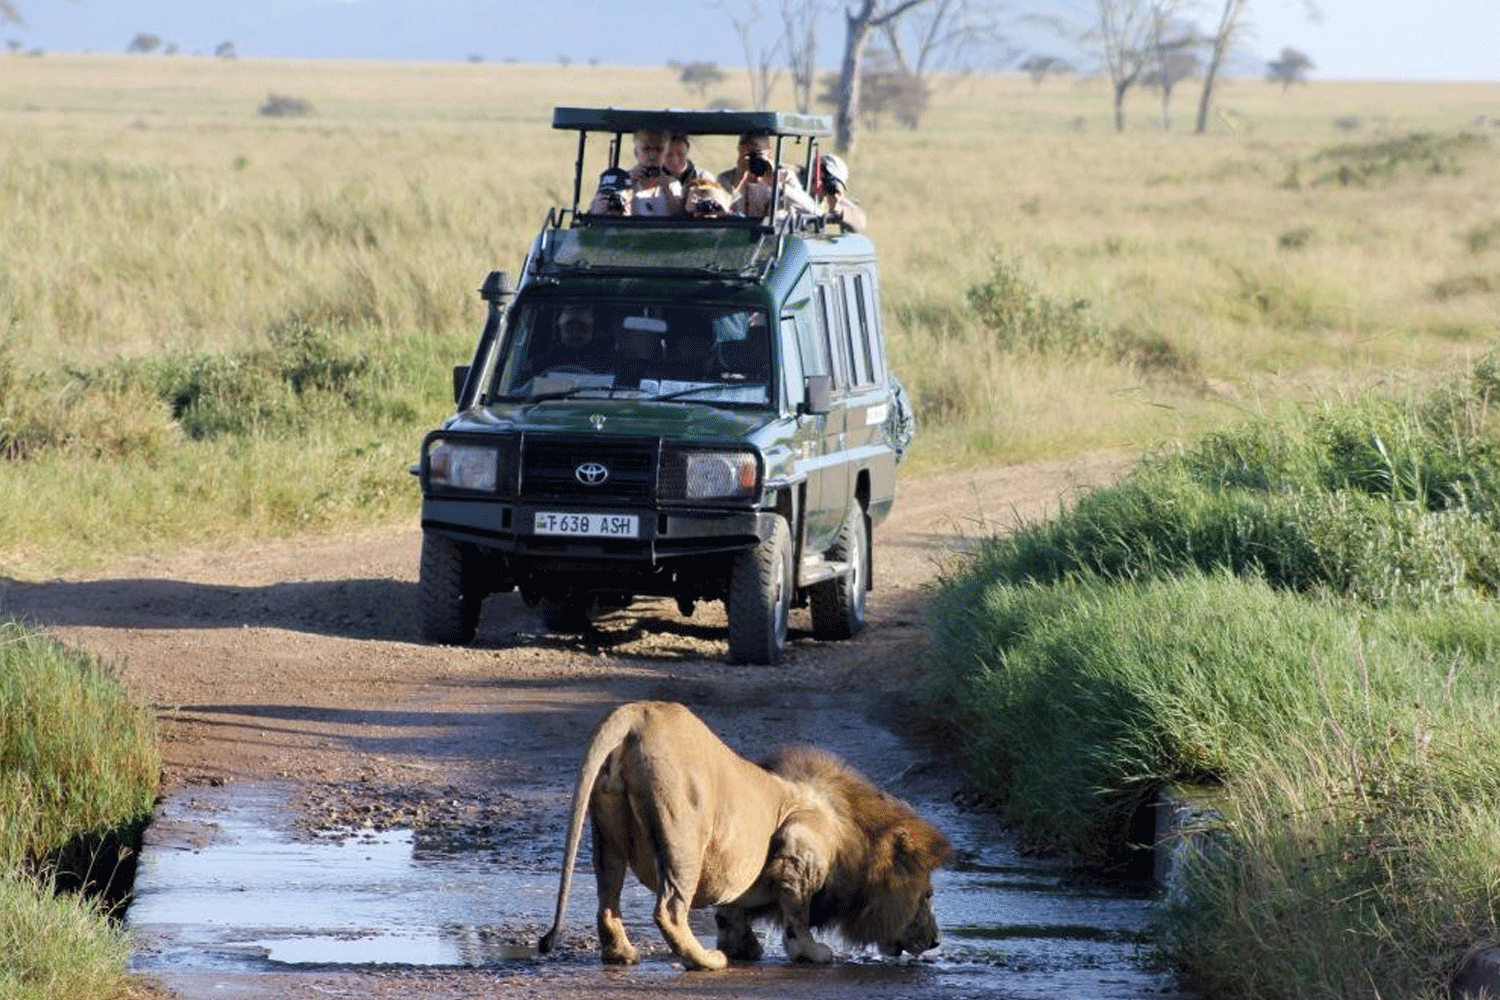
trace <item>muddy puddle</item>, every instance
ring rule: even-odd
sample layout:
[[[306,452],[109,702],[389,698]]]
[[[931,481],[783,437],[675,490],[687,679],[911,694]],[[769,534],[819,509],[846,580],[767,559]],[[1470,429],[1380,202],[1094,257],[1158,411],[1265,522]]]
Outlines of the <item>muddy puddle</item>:
[[[267,784],[181,790],[161,804],[142,851],[134,901],[126,918],[138,942],[134,965],[187,997],[227,995],[218,987],[300,970],[483,969],[542,980],[566,970],[570,979],[619,977],[621,970],[603,970],[593,949],[593,882],[585,863],[576,879],[560,954],[539,959],[533,944],[552,918],[562,827],[537,844],[537,833],[510,827],[501,814],[475,819],[471,837],[431,836],[436,824],[377,822],[361,827],[307,828],[305,793],[286,785]],[[1166,973],[1150,968],[1144,935],[1152,898],[1144,885],[1089,881],[1063,865],[1022,856],[996,838],[992,821],[944,803],[920,803],[921,809],[949,834],[960,854],[959,864],[937,874],[934,902],[945,932],[942,947],[921,959],[894,963],[843,947],[844,963],[820,982],[840,994],[839,983],[867,996],[1036,998],[1086,1000],[1183,997]],[[646,959],[628,974],[648,983],[678,972],[650,918],[653,898],[631,879],[623,903],[628,927]],[[782,976],[813,971],[786,967],[778,938],[768,935],[765,961],[736,980],[747,989],[758,980],[774,995],[821,995],[806,983],[789,990]],[[712,942],[712,914],[693,914],[700,937]],[[477,809],[451,800],[445,808],[472,815]],[[701,977],[689,977],[700,992],[708,983]]]

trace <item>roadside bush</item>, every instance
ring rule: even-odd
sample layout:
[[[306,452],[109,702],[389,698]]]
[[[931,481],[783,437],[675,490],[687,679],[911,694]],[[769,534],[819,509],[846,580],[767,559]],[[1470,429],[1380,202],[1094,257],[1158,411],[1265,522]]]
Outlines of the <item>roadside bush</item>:
[[[132,996],[126,971],[131,949],[128,935],[101,915],[86,899],[71,894],[54,895],[44,883],[16,872],[0,870],[0,995],[9,1000],[105,1000]]]
[[[1103,349],[1107,344],[1107,337],[1090,314],[1087,300],[1080,299],[1064,302],[1044,294],[1023,272],[1019,262],[995,256],[989,279],[968,288],[966,298],[978,321],[988,330],[1002,349],[1019,352],[1074,354]]]
[[[160,767],[151,708],[130,697],[97,661],[70,652],[52,640],[9,621],[0,622],[0,995],[10,1000],[71,1000],[78,997],[123,997],[128,995],[128,938],[112,924],[92,897],[56,891],[59,886],[99,887],[113,877],[118,846],[133,839],[152,811]]]
[[[160,765],[155,742],[155,724],[150,708],[130,697],[99,662],[69,651],[53,640],[10,622],[0,622],[0,871],[26,863],[44,863],[83,837],[108,834],[150,816]]]

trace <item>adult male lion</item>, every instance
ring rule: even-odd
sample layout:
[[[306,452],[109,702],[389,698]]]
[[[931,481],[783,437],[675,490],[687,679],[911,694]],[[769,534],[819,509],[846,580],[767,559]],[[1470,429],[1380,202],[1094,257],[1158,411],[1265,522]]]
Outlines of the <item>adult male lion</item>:
[[[886,954],[919,953],[935,946],[940,938],[931,907],[931,872],[952,853],[944,836],[903,803],[883,793],[830,754],[812,750],[789,750],[761,767],[734,753],[685,707],[676,703],[638,702],[618,706],[594,729],[578,773],[553,926],[538,943],[541,954],[550,952],[561,927],[586,811],[592,818],[601,956],[606,963],[635,963],[640,955],[628,939],[618,909],[627,866],[657,896],[654,918],[669,946],[691,969],[722,969],[730,957],[754,959],[762,952],[750,922],[763,917],[783,926],[787,955],[794,960],[831,961],[833,952],[811,936],[811,926],[834,926],[853,943],[877,943]],[[688,909],[717,905],[718,949],[704,949],[688,926]]]

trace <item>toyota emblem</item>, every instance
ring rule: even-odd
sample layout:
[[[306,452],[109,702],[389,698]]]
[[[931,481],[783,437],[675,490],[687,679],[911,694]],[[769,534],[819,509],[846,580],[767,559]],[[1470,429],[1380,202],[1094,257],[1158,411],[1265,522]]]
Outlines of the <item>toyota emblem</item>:
[[[609,471],[604,464],[597,462],[583,462],[575,468],[575,477],[582,485],[593,486],[601,485],[608,479]]]

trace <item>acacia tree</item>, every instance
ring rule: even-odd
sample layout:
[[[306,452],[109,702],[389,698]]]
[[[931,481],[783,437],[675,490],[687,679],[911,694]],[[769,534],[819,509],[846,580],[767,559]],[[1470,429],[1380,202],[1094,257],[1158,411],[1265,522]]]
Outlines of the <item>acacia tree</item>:
[[[936,0],[933,4],[913,11],[901,19],[884,23],[882,30],[897,73],[904,77],[903,91],[922,97],[921,103],[911,106],[916,115],[904,123],[916,128],[925,107],[925,97],[931,90],[929,79],[933,73],[948,70],[963,74],[970,72],[981,61],[990,59],[1006,63],[1014,53],[995,54],[1004,43],[1004,34],[999,25],[998,6],[989,0]]]
[[[1150,64],[1141,82],[1159,89],[1162,101],[1162,131],[1170,131],[1172,127],[1171,100],[1175,85],[1197,73],[1200,59],[1195,51],[1203,42],[1194,26],[1188,22],[1170,23],[1158,12],[1151,42]]]
[[[837,152],[847,154],[853,150],[856,141],[861,91],[861,70],[866,47],[872,34],[932,0],[856,0],[845,7],[845,41],[839,76],[834,145]]]
[[[816,68],[817,24],[829,6],[822,0],[780,0],[781,21],[783,28],[782,43],[793,88],[794,104],[799,112],[806,113],[812,109],[814,96],[813,89],[817,80]]]
[[[715,6],[729,18],[741,43],[751,90],[751,108],[761,109],[768,108],[771,93],[781,74],[780,56],[785,38],[784,32],[769,44],[757,44],[754,28],[763,15],[759,0],[720,0]]]
[[[1267,80],[1282,83],[1283,93],[1294,83],[1306,83],[1306,73],[1314,67],[1313,61],[1306,55],[1298,50],[1290,47],[1283,47],[1279,59],[1267,63]]]
[[[1215,31],[1208,64],[1205,70],[1203,87],[1201,92],[1195,130],[1199,135],[1206,131],[1212,93],[1219,71],[1232,43],[1244,31],[1244,16],[1250,0],[1223,0],[1218,25]],[[1314,0],[1302,0],[1303,9],[1309,20],[1317,21],[1322,15]]]

